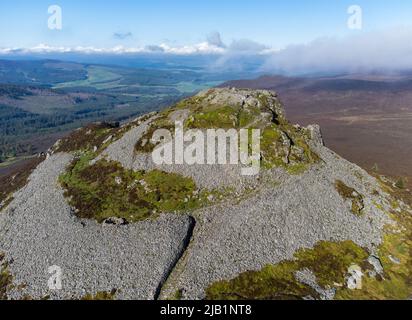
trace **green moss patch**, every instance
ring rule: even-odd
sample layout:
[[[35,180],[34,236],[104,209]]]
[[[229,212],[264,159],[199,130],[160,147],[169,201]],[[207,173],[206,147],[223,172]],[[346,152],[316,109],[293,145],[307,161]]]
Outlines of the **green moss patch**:
[[[169,298],[166,300],[177,301],[182,300],[183,296],[183,292],[180,288],[179,290],[176,290],[173,295]]]
[[[412,217],[408,212],[391,214],[391,216],[398,224],[386,228],[382,245],[379,247],[378,252],[384,271],[383,276],[369,276],[367,272],[363,280],[361,290],[354,290],[342,289],[337,292],[336,299],[380,300],[384,299],[395,300],[402,300],[409,299],[412,295]]]
[[[396,181],[395,186],[399,189],[406,189],[407,181],[407,179],[405,179],[401,177],[402,178],[400,178]]]
[[[260,117],[260,110],[257,108],[251,108],[245,109],[234,106],[214,106],[210,107],[206,107],[192,114],[192,116],[186,121],[185,126],[190,129],[229,129],[233,128],[238,129],[243,128],[247,128]]]
[[[304,129],[299,130],[287,123],[281,124],[272,124],[264,129],[261,135],[261,150],[263,165],[266,168],[282,167],[292,174],[299,174],[303,172],[308,168],[310,164],[317,163],[320,159],[318,155],[311,150],[307,142]]]
[[[233,280],[227,281],[222,281],[212,284],[206,291],[206,299],[210,300],[296,300],[306,296],[317,296],[316,292],[308,286],[299,282],[295,278],[294,271],[297,271],[296,266],[293,262],[284,262],[276,265],[269,265],[258,271],[249,271],[241,274]]]
[[[261,134],[261,142],[260,140],[262,158],[264,167],[269,168],[283,166],[287,165],[287,158],[285,162],[289,149],[285,150],[283,147],[281,139],[281,133],[275,124],[265,128]]]
[[[225,129],[237,127],[237,119],[235,109],[229,106],[220,108],[206,112],[201,112],[193,114],[187,121],[185,125],[191,129],[196,129],[203,128],[206,129],[221,128]]]
[[[346,241],[337,243],[324,241],[317,244],[314,249],[298,251],[295,255],[300,270],[306,268],[311,270],[316,276],[318,284],[324,287],[331,287],[335,284],[341,284],[343,285],[348,268],[353,264],[362,264],[367,259],[369,255],[366,250],[360,247],[351,241]]]
[[[54,152],[63,152],[86,151],[91,151],[95,148],[100,148],[105,140],[112,135],[114,135],[119,129],[119,123],[113,124],[104,122],[100,123],[90,124],[84,127],[74,131],[67,137],[62,139],[59,144],[55,148]]]
[[[199,192],[193,180],[177,174],[163,172],[158,170],[154,170],[149,172],[126,170],[118,163],[102,159],[93,164],[89,163],[95,155],[89,153],[83,155],[72,162],[66,173],[60,177],[60,182],[65,190],[65,195],[69,200],[69,204],[75,208],[76,215],[81,218],[95,219],[100,222],[113,217],[123,218],[129,222],[140,221],[152,217],[161,212],[168,212],[192,210],[204,204],[208,195],[206,191]]]
[[[102,151],[111,143],[121,138],[123,135],[134,127],[141,124],[143,122],[149,120],[155,113],[149,113],[134,120],[123,126],[120,126],[119,122],[100,122],[88,124],[87,126],[78,129],[74,131],[68,136],[60,140],[61,141],[52,148],[54,152],[93,152],[98,153]]]
[[[206,299],[211,300],[229,299],[233,300],[242,299],[264,300],[301,299],[308,296],[315,298],[319,298],[319,294],[309,286],[298,281],[295,277],[295,273],[300,270],[307,269],[311,270],[316,276],[319,284],[324,287],[331,287],[336,283],[343,284],[345,276],[349,267],[354,263],[357,264],[362,263],[368,256],[367,252],[350,241],[340,242],[341,243],[327,242],[320,242],[312,249],[303,249],[296,252],[294,260],[289,261],[285,261],[275,265],[268,265],[259,271],[250,271],[242,273],[237,277],[228,281],[220,281],[213,284],[206,289]]]
[[[0,254],[0,300],[7,300],[7,294],[8,290],[12,285],[13,278],[9,271],[8,270],[8,266],[5,260],[5,255],[1,253]]]
[[[346,200],[351,200],[352,202],[351,210],[353,214],[360,216],[363,214],[364,205],[363,196],[356,191],[355,189],[348,186],[343,182],[339,180],[338,179],[335,183],[335,187],[339,194]]]
[[[81,300],[91,301],[92,300],[102,300],[100,301],[109,300],[114,300],[116,295],[117,291],[118,290],[114,289],[109,292],[105,292],[105,291],[98,292],[94,295],[90,294],[86,294]]]

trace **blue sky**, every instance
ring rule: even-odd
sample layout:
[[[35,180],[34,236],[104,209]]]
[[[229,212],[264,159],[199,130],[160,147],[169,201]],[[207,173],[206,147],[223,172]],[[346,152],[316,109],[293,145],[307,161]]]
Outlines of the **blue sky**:
[[[348,17],[347,8],[353,4],[360,5],[363,10],[364,32],[388,28],[399,25],[408,25],[412,23],[412,1],[400,0],[310,0],[174,0],[158,0],[142,1],[122,0],[110,1],[90,0],[86,1],[76,0],[47,1],[43,0],[0,0],[0,47],[31,47],[43,43],[53,46],[82,46],[109,47],[121,45],[128,47],[166,43],[172,46],[190,45],[202,42],[211,31],[218,31],[226,44],[235,39],[249,39],[276,48],[282,48],[290,44],[305,43],[323,36],[344,36],[358,31],[349,30],[346,26]],[[54,4],[61,5],[63,12],[63,27],[61,31],[47,29],[48,7]],[[115,38],[114,33],[129,34],[123,39]]]
[[[122,57],[124,55],[140,57],[161,52],[163,58],[169,59],[171,55],[188,56],[209,56],[212,70],[231,68],[241,70],[255,64],[260,71],[293,74],[320,72],[330,72],[376,70],[412,70],[412,1],[408,0],[208,0],[152,0],[148,1],[126,0],[0,0],[0,56],[27,55],[47,55],[51,57],[62,55],[79,54],[83,57],[93,54]],[[48,25],[48,7],[56,4],[62,8],[63,30],[49,30]],[[359,5],[363,12],[363,28],[359,30],[348,29],[348,8],[353,5]]]

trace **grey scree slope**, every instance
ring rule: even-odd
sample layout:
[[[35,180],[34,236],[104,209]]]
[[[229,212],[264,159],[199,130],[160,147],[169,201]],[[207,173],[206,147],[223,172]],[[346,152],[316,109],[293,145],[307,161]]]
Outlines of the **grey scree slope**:
[[[121,290],[115,298],[126,299],[155,299],[164,281],[168,278],[159,297],[164,298],[171,295],[179,289],[183,289],[183,298],[204,298],[204,290],[213,281],[232,278],[241,272],[260,269],[266,264],[291,258],[297,249],[313,247],[319,240],[351,240],[373,251],[381,241],[381,232],[384,225],[390,222],[384,213],[374,206],[374,202],[380,203],[386,210],[388,206],[383,199],[373,195],[373,189],[380,190],[376,181],[360,168],[348,162],[314,141],[313,147],[323,160],[312,167],[306,172],[298,176],[268,172],[264,174],[277,181],[277,186],[268,186],[238,203],[227,203],[193,212],[196,223],[189,216],[168,214],[162,215],[157,221],[146,221],[126,226],[104,227],[93,221],[80,220],[75,217],[63,196],[63,191],[56,181],[73,157],[67,154],[55,154],[43,162],[32,174],[28,185],[14,195],[15,199],[0,216],[0,252],[6,252],[16,284],[27,284],[23,291],[11,291],[10,298],[21,298],[25,293],[36,299],[50,294],[52,298],[75,298],[101,291],[109,291],[114,288]],[[103,156],[119,161],[127,168],[141,167],[133,156],[134,145],[146,128],[147,122],[128,132],[119,140],[108,147]],[[333,187],[338,178],[364,195],[364,216],[358,218],[350,210],[350,202],[344,200]],[[47,284],[49,277],[48,266],[59,265],[63,271],[63,291],[49,291]],[[195,178],[211,174],[198,171],[209,166],[197,166]],[[193,235],[189,247],[186,243],[193,230]],[[226,178],[214,176],[219,183]],[[174,265],[186,248],[183,257]]]
[[[94,294],[99,291],[109,291],[115,288],[122,290],[117,294],[117,298],[153,299],[183,250],[192,222],[189,216],[164,215],[156,221],[148,221],[120,227],[105,227],[93,221],[82,221],[73,216],[63,196],[63,191],[57,184],[58,177],[72,158],[69,154],[57,154],[49,158],[40,165],[31,176],[27,186],[15,194],[15,199],[6,211],[0,215],[0,252],[7,252],[7,258],[12,261],[9,271],[14,275],[14,284],[27,284],[22,291],[14,291],[9,294],[10,298],[20,298],[26,294],[34,298],[40,298],[49,294],[53,299],[64,298],[79,298],[88,293]],[[63,289],[59,291],[48,290],[49,267],[54,265],[61,267],[63,272]]]
[[[256,176],[244,176],[240,175],[241,165],[179,165],[175,164],[171,165],[164,165],[158,166],[153,162],[151,154],[138,153],[134,152],[135,144],[148,128],[148,124],[156,118],[154,116],[141,125],[131,130],[120,139],[114,142],[105,149],[99,158],[103,157],[121,163],[124,168],[135,170],[142,170],[149,171],[154,169],[158,169],[167,172],[180,174],[184,176],[192,178],[199,188],[216,189],[227,187],[231,187],[240,190],[247,186],[252,187],[257,184]],[[177,116],[176,113],[182,117],[187,110],[178,110],[177,112],[171,113],[170,118],[173,122]],[[185,143],[187,146],[189,143]]]
[[[373,204],[373,200],[380,204],[379,198],[374,197],[371,193],[377,182],[363,170],[341,158],[323,146],[318,145],[315,149],[324,161],[322,165],[317,165],[304,174],[287,178],[279,186],[266,189],[237,205],[225,205],[209,208],[196,215],[198,218],[191,243],[163,289],[161,298],[166,298],[180,289],[185,299],[202,299],[209,284],[219,280],[232,279],[242,272],[250,270],[259,270],[267,264],[274,264],[286,259],[292,259],[295,251],[301,248],[310,248],[320,241],[337,241],[352,240],[359,245],[374,251],[377,245],[381,243],[381,234],[383,226],[391,222],[385,214]],[[364,217],[356,217],[350,210],[350,204],[344,201],[334,188],[335,179],[339,179],[352,186],[364,195],[365,213]],[[385,208],[389,204],[382,204]]]

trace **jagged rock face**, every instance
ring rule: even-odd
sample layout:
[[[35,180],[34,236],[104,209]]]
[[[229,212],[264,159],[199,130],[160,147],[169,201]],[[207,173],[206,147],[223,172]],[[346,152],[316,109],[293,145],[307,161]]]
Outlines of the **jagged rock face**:
[[[205,111],[209,108],[213,107],[230,106],[234,107],[238,112],[243,111],[256,116],[252,119],[255,124],[258,119],[265,119],[266,125],[273,121],[276,122],[286,122],[284,110],[275,93],[270,91],[262,90],[257,90],[237,89],[233,88],[231,89],[214,89],[200,93],[192,99],[195,105],[196,111]]]
[[[208,299],[244,298],[275,299],[308,298],[324,299],[343,298],[406,298],[410,296],[412,232],[411,209],[394,195],[395,189],[386,186],[358,167],[341,158],[324,146],[319,127],[315,125],[304,128],[288,123],[278,98],[274,92],[224,88],[204,91],[158,114],[151,114],[137,119],[122,127],[100,125],[75,132],[73,136],[58,143],[44,162],[32,173],[26,186],[14,194],[14,199],[0,215],[0,256],[8,261],[7,270],[0,274],[12,275],[15,287],[0,288],[0,297],[6,290],[8,298],[39,298],[49,295],[54,299],[80,298],[86,295],[109,296],[117,288],[115,299],[153,299],[157,298]],[[158,128],[173,128],[175,120],[183,122],[185,129],[261,129],[261,167],[259,175],[246,178],[240,174],[239,165],[156,165],[151,157],[150,135]],[[48,287],[50,266],[59,266],[62,272],[62,290],[53,290]]]
[[[261,165],[267,169],[276,168],[281,168],[292,171],[298,170],[319,160],[317,156],[308,145],[319,140],[318,136],[312,135],[316,141],[311,139],[311,130],[297,126],[292,126],[285,117],[284,110],[275,93],[263,90],[258,91],[237,89],[213,89],[202,92],[195,96],[185,100],[159,114],[147,124],[146,133],[135,139],[141,131],[137,128],[110,146],[103,152],[103,156],[118,162],[129,169],[138,170],[152,170],[156,168],[169,172],[173,172],[192,177],[198,186],[204,188],[215,189],[231,187],[241,191],[246,188],[255,188],[260,176],[246,177],[241,175],[241,165],[180,165],[176,163],[160,166],[153,163],[151,153],[156,146],[151,139],[156,129],[169,129],[173,134],[175,127],[175,121],[182,121],[185,130],[199,130],[205,133],[207,129],[221,129],[225,130],[236,129],[258,129],[261,133],[260,145],[262,161]],[[207,154],[205,149],[205,164]],[[185,142],[186,147],[191,143]]]

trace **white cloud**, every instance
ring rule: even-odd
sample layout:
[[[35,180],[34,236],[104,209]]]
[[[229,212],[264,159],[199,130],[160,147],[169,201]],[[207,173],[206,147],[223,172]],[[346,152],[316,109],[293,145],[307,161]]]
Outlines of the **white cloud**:
[[[11,54],[16,53],[27,54],[34,53],[38,54],[47,53],[73,53],[96,54],[112,54],[135,53],[143,52],[146,51],[142,48],[126,48],[122,46],[118,46],[110,48],[98,48],[91,46],[86,47],[82,46],[71,47],[57,46],[50,46],[46,44],[40,44],[30,48],[0,48],[0,54]]]
[[[204,54],[224,54],[226,49],[212,45],[207,42],[203,42],[195,45],[177,46],[171,46],[167,44],[153,45],[142,47],[129,47],[119,46],[108,48],[101,48],[90,46],[85,47],[83,46],[70,47],[58,46],[50,46],[46,44],[42,44],[29,48],[0,48],[0,54],[27,54],[34,53],[38,54],[45,53],[71,53],[94,54],[127,54],[146,53],[161,52],[167,54],[183,55]]]
[[[132,36],[134,35],[130,32],[115,32],[113,35],[114,38],[118,40],[124,40],[130,38],[134,37]]]
[[[219,33],[215,32],[209,35],[206,41],[191,45],[178,46],[168,43],[138,47],[117,46],[112,48],[51,46],[43,44],[30,48],[0,48],[0,54],[34,53],[38,54],[45,53],[115,54],[129,54],[150,53],[180,55],[210,55],[214,57],[213,62],[209,67],[213,70],[229,69],[238,70],[257,70],[262,72],[295,74],[306,73],[354,72],[361,71],[394,71],[412,69],[412,27],[402,27],[385,31],[365,32],[358,32],[349,36],[338,38],[321,38],[306,44],[291,45],[283,49],[278,50],[247,39],[234,40],[229,44],[224,43]]]
[[[165,53],[181,55],[204,54],[221,54],[225,53],[225,49],[211,44],[207,42],[202,42],[202,43],[191,45],[176,47],[172,47],[166,44],[162,44],[158,47],[160,47],[163,49]]]
[[[0,48],[0,54],[24,53],[73,53],[96,54],[122,54],[145,53],[161,53],[179,55],[194,55],[199,54],[208,55],[218,55],[231,54],[238,51],[243,53],[264,51],[269,49],[265,46],[249,40],[235,40],[228,46],[222,41],[220,33],[214,32],[207,36],[207,40],[203,42],[191,45],[175,46],[165,43],[158,45],[150,45],[139,47],[130,47],[118,46],[110,48],[100,48],[92,46],[78,46],[74,47],[56,46],[52,46],[45,44],[40,44],[34,47],[28,48]],[[125,39],[131,37],[131,33],[117,34],[116,32],[115,37],[120,39]]]
[[[234,52],[242,52],[259,53],[264,51],[268,49],[268,47],[264,45],[254,41],[247,39],[241,39],[239,40],[234,40],[229,47],[229,51]]]
[[[218,47],[221,48],[226,48],[226,46],[223,42],[221,38],[221,36],[219,32],[216,31],[211,33],[207,36],[207,42],[212,46]]]
[[[380,70],[384,71],[412,69],[412,28],[406,27],[400,27],[394,29],[364,33],[338,38],[324,38],[318,39],[307,44],[293,45],[287,47],[271,55],[262,68],[264,71],[294,73],[321,72],[350,72]]]

